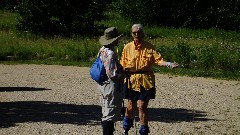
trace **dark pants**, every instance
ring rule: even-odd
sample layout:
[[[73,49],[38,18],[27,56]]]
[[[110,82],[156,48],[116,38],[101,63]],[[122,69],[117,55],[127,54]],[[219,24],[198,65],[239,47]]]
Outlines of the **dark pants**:
[[[114,126],[114,122],[110,121],[102,121],[103,135],[113,135],[114,129],[115,131]]]

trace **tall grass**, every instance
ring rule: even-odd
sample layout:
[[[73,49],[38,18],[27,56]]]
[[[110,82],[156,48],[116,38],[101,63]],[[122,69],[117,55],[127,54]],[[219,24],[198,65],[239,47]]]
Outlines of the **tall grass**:
[[[58,37],[56,37],[52,39],[44,39],[40,37],[38,39],[34,39],[30,37],[19,38],[18,36],[14,36],[9,34],[3,34],[2,32],[2,38],[0,38],[0,59],[3,60],[8,60],[10,57],[10,60],[37,60],[52,59],[66,61],[73,61],[86,62],[90,61],[91,57],[96,56],[97,51],[100,46],[95,39],[84,38],[84,39],[80,38],[72,39],[66,39]]]
[[[145,26],[146,40],[154,44],[166,61],[175,61],[181,64],[183,68],[172,70],[165,68],[153,67],[156,72],[166,73],[182,75],[197,76],[222,78],[240,80],[240,33],[232,31],[226,31],[213,29],[207,30],[193,30],[182,28],[178,29],[170,28],[151,27]],[[21,33],[17,33],[15,26],[17,22],[17,14],[6,11],[0,11],[0,61],[3,63],[9,62],[20,63],[32,63],[55,64],[67,65],[90,66],[90,65],[96,57],[98,51],[101,46],[99,45],[98,40],[99,37],[84,37],[76,36],[73,38],[51,37],[43,37],[34,35],[28,32]],[[119,52],[119,56],[121,56],[121,52],[124,44],[132,40],[130,31],[131,29],[132,23],[124,19],[117,13],[106,12],[107,17],[104,21],[96,22],[96,25],[99,25],[107,27],[113,26],[117,27],[120,32],[124,34],[120,41]]]

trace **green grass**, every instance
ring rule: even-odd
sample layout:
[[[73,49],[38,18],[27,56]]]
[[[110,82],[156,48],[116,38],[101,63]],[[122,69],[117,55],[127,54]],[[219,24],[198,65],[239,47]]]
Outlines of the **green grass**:
[[[16,14],[14,14],[8,11],[4,10],[0,10],[0,19],[1,17],[0,24],[0,29],[2,33],[3,31],[10,32],[16,32],[16,30],[15,26],[17,23],[17,19],[18,15]]]
[[[175,61],[185,66],[184,67],[172,70],[165,68],[154,67],[154,71],[164,73],[179,75],[197,76],[236,80],[240,80],[240,33],[232,31],[226,31],[213,29],[205,30],[194,30],[182,28],[178,29],[171,28],[149,27],[145,26],[146,40],[154,44],[166,61]],[[0,63],[5,64],[20,64],[24,63],[43,64],[71,65],[78,66],[90,66],[97,54],[98,50],[101,46],[98,42],[98,37],[84,37],[76,36],[72,38],[53,37],[49,38],[34,35],[28,32],[18,33],[16,30],[17,19],[18,15],[7,11],[0,11]],[[125,43],[126,43],[132,40],[130,32],[132,24],[131,22],[121,17],[118,13],[106,12],[107,19],[95,23],[99,25],[108,27],[113,26],[117,27],[120,32],[124,34],[120,41],[119,52],[119,56],[121,55],[121,51]]]
[[[85,62],[69,61],[65,61],[61,60],[63,61],[52,59],[49,59],[45,60],[26,60],[10,61],[0,61],[0,64],[11,65],[26,64],[37,64],[52,65],[56,65],[71,66],[87,67],[90,67],[88,66],[92,63],[90,62]]]

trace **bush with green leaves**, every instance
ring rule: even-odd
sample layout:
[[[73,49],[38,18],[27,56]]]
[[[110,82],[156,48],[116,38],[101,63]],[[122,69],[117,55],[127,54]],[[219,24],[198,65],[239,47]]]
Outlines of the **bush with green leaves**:
[[[114,0],[114,4],[117,9],[121,12],[122,16],[129,19],[134,23],[141,23],[145,25],[152,25],[173,27],[177,28],[182,27],[186,27],[195,29],[202,28],[206,29],[211,28],[223,29],[228,30],[235,30],[240,31],[240,18],[239,14],[240,10],[240,0],[217,0],[219,1],[213,0],[137,0],[139,1],[131,0]]]
[[[0,9],[6,9],[4,10],[14,11],[18,5],[23,1],[21,0],[1,0],[0,3]]]
[[[107,2],[96,0],[40,0],[23,0],[18,6],[17,11],[20,15],[18,29],[22,31],[28,31],[36,34],[49,35],[61,35],[65,36],[78,35],[94,34],[95,27],[94,26],[94,22],[98,20],[102,19],[103,15],[104,8],[102,8]]]

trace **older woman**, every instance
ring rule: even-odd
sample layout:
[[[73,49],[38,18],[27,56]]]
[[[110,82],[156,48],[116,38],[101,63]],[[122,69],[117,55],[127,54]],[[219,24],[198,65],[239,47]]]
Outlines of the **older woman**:
[[[114,27],[109,27],[111,28],[107,28],[104,32],[104,35],[100,37],[99,41],[102,46],[99,51],[100,58],[104,64],[106,71],[107,78],[106,78],[104,83],[99,85],[101,105],[102,107],[102,119],[103,135],[113,135],[114,129],[114,124],[117,120],[121,113],[122,101],[123,101],[122,80],[123,76],[122,72],[122,66],[121,66],[116,53],[114,49],[118,44],[118,40],[121,35],[118,35],[118,30]]]
[[[144,40],[145,35],[143,30],[143,26],[140,24],[134,24],[131,29],[133,41],[125,45],[122,54],[121,60],[120,62],[124,69],[125,70],[129,71],[130,75],[129,76],[129,82],[125,82],[128,84],[125,93],[125,99],[128,99],[127,110],[126,108],[125,116],[123,120],[123,126],[125,134],[128,134],[128,132],[133,125],[133,111],[137,109],[137,103],[138,105],[140,124],[141,126],[139,132],[142,135],[146,135],[150,132],[148,125],[148,112],[147,107],[150,99],[155,99],[155,78],[154,73],[152,69],[153,65],[165,66],[170,68],[174,68],[178,66],[178,64],[164,61],[160,53],[158,53],[152,44]]]

